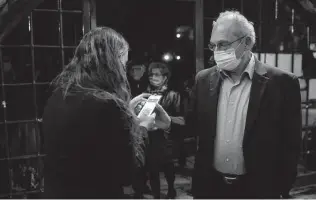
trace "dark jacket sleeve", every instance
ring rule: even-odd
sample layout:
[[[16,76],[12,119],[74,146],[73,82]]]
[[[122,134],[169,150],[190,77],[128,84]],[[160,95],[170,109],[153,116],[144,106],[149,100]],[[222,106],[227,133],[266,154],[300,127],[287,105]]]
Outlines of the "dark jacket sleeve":
[[[197,136],[195,128],[197,124],[197,91],[198,85],[199,73],[198,73],[195,78],[195,83],[190,93],[190,97],[188,109],[185,116],[185,127],[187,134],[188,135],[193,136]]]
[[[184,109],[182,105],[181,98],[181,97],[180,93],[176,92],[172,92],[172,96],[169,98],[172,98],[173,104],[172,102],[173,110],[172,108],[173,112],[172,113],[168,113],[170,114],[171,122],[171,129],[177,129],[180,127],[185,125],[184,120]]]
[[[300,152],[301,139],[302,127],[301,104],[301,99],[299,82],[297,78],[290,77],[286,77],[286,81],[283,82],[285,87],[284,94],[284,100],[282,112],[282,123],[282,138],[283,140],[280,159],[280,168],[281,178],[280,191],[284,194],[288,194],[292,187],[296,179],[297,173],[297,168]]]

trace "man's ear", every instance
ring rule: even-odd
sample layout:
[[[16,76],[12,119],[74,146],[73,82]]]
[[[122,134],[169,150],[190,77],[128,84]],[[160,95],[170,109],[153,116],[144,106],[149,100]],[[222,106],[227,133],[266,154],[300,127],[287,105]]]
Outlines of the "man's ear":
[[[252,41],[250,37],[246,37],[245,40],[245,50],[251,50],[252,46],[253,46]]]

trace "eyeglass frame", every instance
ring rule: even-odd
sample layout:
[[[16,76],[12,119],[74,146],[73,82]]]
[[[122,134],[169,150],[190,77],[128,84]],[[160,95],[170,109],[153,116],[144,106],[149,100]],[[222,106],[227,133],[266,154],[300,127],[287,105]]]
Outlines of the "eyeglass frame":
[[[217,45],[213,44],[214,46],[215,47],[211,47],[212,44],[210,42],[208,45],[209,50],[214,51],[215,51],[215,48],[219,49],[224,47],[228,47],[225,49],[223,50],[225,50],[229,48],[230,46],[231,45],[236,42],[246,37],[248,35],[245,35],[233,41],[228,43],[229,44],[222,45],[219,47],[217,43]]]
[[[148,77],[153,77],[153,76],[157,77],[161,77],[166,76],[164,74],[160,73],[161,74],[154,73],[150,73],[149,72]]]

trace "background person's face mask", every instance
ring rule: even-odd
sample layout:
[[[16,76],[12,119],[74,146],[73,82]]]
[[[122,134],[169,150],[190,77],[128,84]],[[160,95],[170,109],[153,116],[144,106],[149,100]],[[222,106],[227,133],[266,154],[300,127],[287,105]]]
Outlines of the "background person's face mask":
[[[161,76],[157,76],[155,77],[151,77],[149,80],[151,85],[155,87],[159,87],[163,85],[164,85],[166,78],[167,77]]]
[[[149,76],[149,81],[151,85],[155,87],[159,87],[165,84],[165,82],[167,78],[166,76],[162,75],[159,69],[153,69],[150,75]]]
[[[216,63],[218,68],[222,70],[229,71],[233,71],[237,68],[241,61],[241,59],[244,53],[244,49],[243,51],[239,59],[238,57],[237,59],[236,52],[240,46],[241,42],[237,47],[236,49],[232,48],[226,49],[228,50],[218,51],[219,50],[214,51],[214,59]]]

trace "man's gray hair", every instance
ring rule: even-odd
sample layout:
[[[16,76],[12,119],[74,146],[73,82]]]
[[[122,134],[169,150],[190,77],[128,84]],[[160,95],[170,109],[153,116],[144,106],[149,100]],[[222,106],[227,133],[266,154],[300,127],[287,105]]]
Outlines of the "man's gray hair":
[[[253,22],[250,21],[238,11],[225,11],[221,13],[220,13],[218,18],[217,18],[215,22],[213,22],[213,26],[214,26],[219,22],[225,20],[235,20],[236,24],[238,24],[240,27],[240,32],[236,32],[235,35],[236,33],[238,37],[242,37],[246,35],[250,37],[252,41],[252,45],[254,45],[256,41],[256,35]]]

